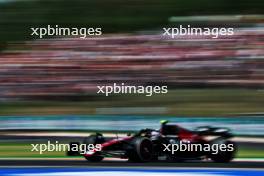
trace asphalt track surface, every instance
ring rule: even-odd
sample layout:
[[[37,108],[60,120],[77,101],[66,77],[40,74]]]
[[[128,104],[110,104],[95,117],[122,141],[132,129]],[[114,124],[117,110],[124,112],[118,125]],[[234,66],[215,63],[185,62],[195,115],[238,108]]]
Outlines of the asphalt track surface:
[[[133,163],[125,161],[115,160],[108,160],[97,163],[93,163],[89,162],[84,159],[73,158],[67,159],[62,158],[60,159],[41,158],[41,159],[35,158],[37,159],[0,159],[0,167],[60,167],[72,167],[77,168],[79,167],[90,168],[140,168],[144,169],[151,168],[184,168],[188,169],[189,168],[204,168],[208,169],[213,168],[227,168],[232,169],[234,168],[243,169],[247,168],[252,169],[260,169],[264,170],[264,161],[235,161],[228,163],[215,163],[208,161],[196,161],[180,163],[160,162],[137,163]],[[51,140],[61,140],[63,141],[68,140],[72,140],[73,136],[66,139],[65,137],[41,137],[26,136],[28,137],[22,136],[20,137],[16,136],[4,136],[0,135],[0,140],[5,141],[12,140],[16,141],[33,140],[35,139],[37,142],[40,138],[42,142],[48,139]],[[256,146],[256,148],[262,148],[263,144],[257,144],[252,145],[251,142],[251,146]],[[82,140],[84,137],[74,137],[74,139]],[[241,145],[247,145],[246,143]]]
[[[228,163],[215,163],[207,161],[196,161],[179,163],[161,162],[136,163],[133,163],[125,161],[104,161],[96,163],[92,163],[87,161],[84,159],[83,160],[77,159],[60,159],[56,160],[56,159],[52,160],[48,159],[17,159],[19,160],[13,159],[1,159],[0,161],[0,165],[1,167],[10,166],[17,166],[15,167],[21,166],[25,167],[26,166],[33,167],[31,166],[38,167],[36,166],[47,167],[57,167],[55,166],[62,167],[68,166],[73,167],[108,167],[113,168],[128,167],[137,167],[141,168],[154,167],[159,167],[182,168],[189,168],[187,167],[196,168],[245,168],[264,169],[264,162],[254,161],[235,161]]]

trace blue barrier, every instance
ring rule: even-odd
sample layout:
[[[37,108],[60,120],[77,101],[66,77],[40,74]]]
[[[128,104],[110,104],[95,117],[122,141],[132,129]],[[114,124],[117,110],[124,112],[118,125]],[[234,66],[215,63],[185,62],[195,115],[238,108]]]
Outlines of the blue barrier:
[[[0,175],[7,175],[5,176],[13,175],[11,176],[20,175],[36,176],[41,175],[65,175],[69,176],[73,175],[82,176],[90,176],[94,175],[99,176],[104,175],[117,176],[121,175],[132,176],[153,176],[151,175],[160,176],[264,176],[264,170],[250,169],[233,169],[235,168],[229,169],[192,169],[188,168],[184,169],[156,169],[150,168],[152,169],[136,168],[0,168]]]
[[[71,130],[86,130],[127,131],[133,131],[138,130],[144,128],[159,128],[159,121],[162,120],[167,119],[178,124],[191,129],[195,128],[199,126],[208,125],[230,128],[235,134],[240,135],[264,135],[264,118],[251,116],[247,117],[182,117],[160,116],[150,116],[120,115],[116,116],[112,115],[64,115],[56,116],[51,115],[49,116],[0,116],[0,129],[3,130]]]

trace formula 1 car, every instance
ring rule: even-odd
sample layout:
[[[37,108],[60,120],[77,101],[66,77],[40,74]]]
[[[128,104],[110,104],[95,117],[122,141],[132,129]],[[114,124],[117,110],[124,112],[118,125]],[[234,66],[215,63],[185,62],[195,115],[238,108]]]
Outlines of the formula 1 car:
[[[88,145],[95,145],[100,144],[101,147],[99,151],[97,148],[91,150],[87,150],[83,155],[89,162],[97,162],[102,161],[106,157],[120,158],[127,159],[132,162],[144,162],[164,160],[165,161],[176,162],[190,160],[211,160],[215,162],[230,162],[234,157],[236,149],[236,144],[230,140],[232,136],[229,129],[223,128],[218,128],[207,126],[199,127],[195,130],[191,131],[174,124],[170,123],[167,121],[162,121],[161,126],[159,130],[151,129],[143,129],[133,135],[129,134],[125,137],[121,138],[118,137],[114,138],[105,138],[102,134],[98,133],[91,135],[84,139],[83,144]],[[76,155],[76,151],[72,151],[70,147],[67,155]],[[211,139],[207,139],[209,135]],[[72,146],[73,142],[69,145]]]

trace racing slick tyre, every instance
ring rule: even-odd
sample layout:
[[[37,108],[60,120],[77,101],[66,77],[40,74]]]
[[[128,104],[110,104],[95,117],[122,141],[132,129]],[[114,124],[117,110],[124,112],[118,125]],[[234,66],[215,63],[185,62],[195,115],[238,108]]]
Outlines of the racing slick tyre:
[[[153,155],[153,145],[150,139],[149,139],[145,137],[136,137],[132,142],[133,147],[132,151],[129,152],[129,161],[134,162],[146,162],[151,160]]]
[[[91,135],[85,138],[83,142],[83,144],[89,145],[90,144],[97,145],[95,144],[100,144],[104,142],[104,139],[102,135],[101,134],[97,134],[95,135]],[[104,159],[103,155],[102,157],[98,151],[97,153],[91,156],[84,156],[86,159],[87,160],[91,162],[99,162],[103,160]]]
[[[226,139],[220,138],[221,139],[217,139],[211,142],[213,143],[210,144],[217,144],[218,146],[222,144],[225,144],[225,146],[232,146],[233,148],[233,150],[227,150],[229,149],[228,147],[226,151],[217,150],[219,151],[218,152],[217,154],[212,154],[212,152],[209,156],[209,158],[210,158],[215,162],[221,163],[225,163],[229,162],[234,158],[236,150],[236,144],[233,142]]]

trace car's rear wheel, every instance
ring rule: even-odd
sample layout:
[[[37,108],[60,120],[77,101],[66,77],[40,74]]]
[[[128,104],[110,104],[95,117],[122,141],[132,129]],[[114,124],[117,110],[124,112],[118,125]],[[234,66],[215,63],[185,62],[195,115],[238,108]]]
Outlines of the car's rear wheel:
[[[136,137],[132,142],[133,147],[132,151],[129,151],[129,160],[133,162],[146,162],[151,160],[153,155],[153,146],[151,140],[147,138],[143,137]]]
[[[229,150],[231,149],[229,147],[227,151],[224,151],[218,150],[218,153],[214,154],[211,153],[209,156],[209,158],[211,158],[214,162],[225,163],[230,162],[235,156],[236,148],[236,144],[234,142],[224,139],[217,139],[219,140],[215,140],[212,144],[218,144],[216,145],[226,144],[224,145],[229,146],[231,147],[232,145],[233,150]]]
[[[88,147],[89,144],[93,144],[95,146],[96,144],[100,144],[103,143],[104,139],[102,135],[91,135],[87,137],[86,137],[83,142],[84,145],[85,143]],[[94,155],[90,156],[84,156],[86,159],[87,160],[91,162],[99,162],[103,160],[104,158],[101,154],[100,156],[100,152],[96,152]]]

